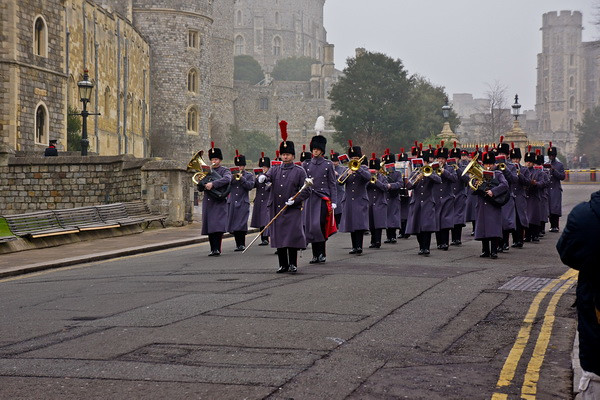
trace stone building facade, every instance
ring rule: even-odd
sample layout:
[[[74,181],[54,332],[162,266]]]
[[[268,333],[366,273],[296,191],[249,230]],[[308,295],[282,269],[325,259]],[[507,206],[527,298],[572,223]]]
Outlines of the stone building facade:
[[[327,43],[327,33],[323,25],[323,13],[325,0],[235,0],[234,38],[234,55],[250,55],[258,61],[266,72],[271,72],[277,60],[284,58],[306,56],[323,61],[324,47]]]
[[[93,96],[88,107],[89,112],[102,114],[88,118],[88,136],[90,140],[90,151],[108,155],[126,153],[143,156],[147,153],[149,128],[148,109],[148,93],[149,49],[147,43],[129,22],[120,15],[108,11],[92,2],[83,0],[11,1],[2,2],[0,18],[5,35],[0,43],[0,85],[5,94],[0,101],[0,142],[3,147],[18,151],[43,151],[50,139],[59,139],[59,150],[66,147],[66,121],[69,106],[81,110],[81,104],[78,97],[77,84],[86,68],[95,84]]]
[[[585,111],[600,104],[600,42],[582,42],[582,14],[578,11],[545,12],[542,24],[542,51],[538,56],[536,99],[536,111],[538,123],[536,136],[539,140],[555,142],[569,156],[574,150],[577,141],[575,135],[576,125],[582,121]]]

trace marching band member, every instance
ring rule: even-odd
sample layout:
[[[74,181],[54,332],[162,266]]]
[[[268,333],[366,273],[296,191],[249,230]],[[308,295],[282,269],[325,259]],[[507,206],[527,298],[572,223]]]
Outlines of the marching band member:
[[[310,144],[311,157],[305,161],[304,166],[308,177],[313,179],[313,185],[309,190],[310,195],[304,203],[304,223],[307,242],[311,244],[313,256],[310,264],[322,263],[326,262],[326,242],[329,236],[337,231],[334,215],[334,211],[337,207],[337,183],[333,163],[323,157],[326,151],[327,138],[318,134],[312,137]]]
[[[436,160],[439,164],[439,170],[441,174],[435,171],[441,178],[441,184],[436,186],[434,198],[436,202],[436,218],[438,221],[438,231],[436,231],[436,236],[437,248],[446,251],[449,249],[450,230],[454,227],[454,202],[455,198],[453,189],[453,185],[458,182],[458,178],[456,172],[453,167],[447,165],[446,162],[450,151],[444,147],[444,141],[442,141],[440,147],[435,152]]]
[[[278,273],[288,272],[297,273],[297,259],[298,249],[306,249],[306,237],[303,230],[301,213],[302,203],[309,195],[308,191],[304,190],[293,200],[293,196],[297,194],[304,185],[306,178],[306,173],[302,167],[294,164],[295,153],[294,142],[287,140],[287,121],[280,121],[280,125],[282,140],[279,147],[279,155],[283,162],[279,167],[269,169],[266,174],[259,176],[259,183],[272,182],[269,200],[271,219],[287,206],[285,210],[278,218],[274,220],[269,229],[272,248],[277,248],[277,252],[279,263]]]
[[[540,192],[543,188],[545,184],[544,181],[542,168],[535,168],[536,154],[531,151],[531,146],[529,146],[529,150],[525,155],[525,162],[529,175],[529,181],[527,187],[527,212],[529,220],[529,224],[525,231],[525,237],[524,242],[531,242],[538,243],[541,217],[540,208],[541,196]]]
[[[515,229],[513,232],[513,245],[510,247],[518,248],[522,248],[524,239],[524,231],[529,225],[527,198],[527,190],[530,180],[530,172],[528,168],[521,166],[520,162],[522,157],[520,148],[515,148],[513,143],[511,143],[510,157],[517,172],[518,182],[512,187],[515,205]]]
[[[469,162],[468,159],[468,152],[457,147],[456,146],[456,142],[454,142],[454,146],[450,153],[450,157],[455,159],[457,176],[459,179],[453,184],[454,202],[454,226],[451,231],[451,241],[450,245],[457,246],[462,245],[462,230],[466,223],[467,190],[466,177],[462,177],[462,173]]]
[[[372,157],[369,161],[369,171],[371,175],[371,179],[367,186],[367,191],[369,203],[368,215],[369,219],[369,230],[371,234],[371,242],[369,248],[381,248],[381,243],[382,231],[387,225],[387,202],[386,193],[390,185],[384,176],[380,172],[381,162],[373,152]]]
[[[431,233],[439,230],[438,221],[435,217],[436,213],[436,206],[433,194],[436,185],[441,184],[441,178],[435,171],[426,177],[422,171],[424,167],[429,165],[430,157],[429,150],[422,152],[422,159],[413,159],[413,172],[407,183],[406,187],[414,190],[410,201],[406,232],[408,234],[416,234],[420,248],[418,255],[429,256],[430,251]]]
[[[473,196],[468,196],[466,204],[466,212],[465,216],[466,218],[466,222],[471,222],[472,226],[472,231],[470,235],[474,236],[475,232],[476,224],[477,211],[476,210],[477,199]],[[479,149],[478,145],[475,146],[475,151],[471,153],[468,161],[470,162],[477,154],[479,160],[481,160],[482,153]]]
[[[347,169],[340,164],[339,158],[339,153],[335,152],[331,149],[331,160],[334,167],[337,191],[337,198],[339,202],[344,198],[345,192],[345,186],[342,184],[338,184],[337,180],[342,173]],[[334,213],[336,224],[339,228],[342,214],[342,207],[339,206],[335,208]]]
[[[559,232],[559,219],[562,214],[562,191],[561,182],[566,178],[564,167],[562,163],[556,159],[557,155],[557,148],[552,146],[552,142],[550,142],[547,152],[550,162],[550,180],[548,192],[549,198],[550,228],[550,232]]]
[[[354,172],[351,168],[347,173],[349,175],[345,182],[345,195],[340,205],[343,208],[340,226],[340,232],[349,232],[351,235],[352,245],[352,249],[348,254],[362,254],[364,233],[368,228],[368,207],[369,203],[366,189],[371,177],[367,167],[361,164],[360,168]],[[351,160],[359,161],[362,157],[362,151],[360,146],[353,146],[352,141],[349,141],[349,148],[347,154]]]
[[[540,192],[541,196],[540,207],[540,214],[541,218],[540,225],[540,237],[545,236],[545,226],[549,219],[549,207],[548,188],[550,181],[550,173],[549,169],[545,167],[544,162],[544,157],[541,153],[541,150],[537,149],[536,152],[536,167],[541,169],[544,184]]]
[[[231,183],[231,191],[227,201],[228,205],[228,226],[227,230],[234,235],[236,246],[235,251],[243,251],[245,248],[245,239],[248,229],[248,221],[250,212],[249,191],[253,189],[255,184],[254,174],[245,171],[246,159],[244,155],[240,155],[236,149],[236,156],[234,159],[234,165],[240,170],[236,174]]]
[[[255,186],[256,190],[251,220],[251,227],[259,228],[261,232],[270,220],[267,206],[269,198],[269,193],[271,189],[271,182],[266,182],[260,183],[257,178],[255,181]],[[263,152],[258,164],[259,168],[254,171],[259,176],[262,174],[266,174],[270,168],[270,161],[269,157],[265,157]],[[257,246],[265,246],[269,244],[268,238],[268,234],[265,230],[261,236],[261,242]]]
[[[207,154],[212,164],[213,171],[219,174],[221,178],[212,182],[204,184],[204,195],[202,205],[202,235],[208,235],[211,251],[208,256],[219,256],[221,253],[221,247],[223,234],[227,231],[228,211],[228,203],[226,198],[218,200],[210,196],[207,192],[213,189],[220,188],[229,185],[232,179],[232,174],[228,168],[221,166],[223,158],[221,149],[214,147],[214,142],[211,142],[211,148]]]
[[[397,243],[397,232],[401,227],[401,205],[399,196],[400,192],[400,189],[404,187],[402,172],[394,170],[388,173],[384,182],[388,184],[388,190],[386,190],[387,213],[386,232],[386,239],[383,243]],[[383,158],[384,168],[388,169],[388,165],[393,165],[396,161],[396,157],[394,154],[390,154],[390,150],[386,148],[386,153]],[[400,153],[404,153],[402,149]]]
[[[490,184],[482,183],[480,189],[473,191],[472,196],[477,198],[477,222],[475,228],[475,240],[482,240],[482,252],[480,257],[489,257],[493,259],[497,258],[497,251],[498,245],[502,236],[502,212],[501,207],[493,205],[490,198],[499,196],[509,191],[508,183],[500,171],[494,170],[495,166],[495,157],[493,152],[488,151],[483,154],[484,181]]]
[[[502,241],[499,247],[498,252],[509,251],[509,241],[511,232],[514,232],[516,228],[516,214],[515,205],[514,186],[518,184],[518,179],[515,166],[513,164],[509,159],[510,148],[509,144],[504,142],[504,137],[501,135],[496,158],[497,165],[504,165],[504,170],[501,171],[503,174],[509,185],[510,195],[509,200],[502,208],[502,228],[503,232]]]
[[[302,151],[300,155],[300,161],[302,165],[302,167],[306,169],[306,165],[308,161],[312,158],[312,153],[308,151],[306,151],[306,145],[303,145],[303,147]]]
[[[407,164],[405,167],[405,171],[401,176],[399,192],[400,206],[400,214],[401,224],[399,233],[401,238],[408,238],[411,236],[406,233],[406,228],[408,216],[408,212],[410,200],[409,190],[407,189],[406,184],[408,177],[409,166]],[[401,152],[398,156],[398,161],[408,163],[409,159],[408,155],[404,152],[404,148],[401,148]],[[411,152],[412,155],[412,149]]]

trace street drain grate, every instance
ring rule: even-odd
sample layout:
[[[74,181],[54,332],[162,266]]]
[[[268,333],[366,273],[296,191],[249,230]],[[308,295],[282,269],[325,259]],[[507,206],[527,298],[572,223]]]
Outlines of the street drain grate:
[[[498,289],[501,290],[512,290],[519,291],[538,292],[540,291],[549,284],[555,280],[551,278],[521,277],[516,277],[507,282]],[[560,282],[549,291],[551,292],[555,292],[563,285],[568,281],[565,280]]]

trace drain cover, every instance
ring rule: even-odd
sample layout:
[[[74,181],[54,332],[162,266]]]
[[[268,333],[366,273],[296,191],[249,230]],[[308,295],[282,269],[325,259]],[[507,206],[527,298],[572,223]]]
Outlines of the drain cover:
[[[550,283],[554,281],[554,279],[550,278],[524,277],[515,277],[498,288],[502,290],[528,291],[529,292],[539,292]],[[568,281],[565,280],[560,282],[549,291],[551,292],[555,292],[563,285]]]

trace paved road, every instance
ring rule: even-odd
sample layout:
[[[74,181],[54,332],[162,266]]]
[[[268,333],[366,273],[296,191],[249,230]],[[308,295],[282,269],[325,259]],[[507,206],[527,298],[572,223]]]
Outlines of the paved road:
[[[522,392],[540,399],[568,399],[572,394],[570,356],[575,330],[574,291],[567,269],[560,264],[554,247],[558,234],[549,234],[540,244],[502,254],[498,260],[480,260],[480,244],[469,239],[461,248],[443,252],[435,250],[429,259],[418,256],[414,238],[357,257],[348,255],[350,239],[345,233],[331,238],[327,265],[308,266],[309,251],[304,253],[298,275],[275,275],[276,257],[270,248],[254,247],[244,255],[234,253],[232,240],[226,241],[224,256],[209,259],[206,243],[0,280],[0,399],[266,399],[485,399],[520,398]],[[586,198],[599,186],[565,186],[565,211]],[[529,287],[518,291],[517,280]]]

